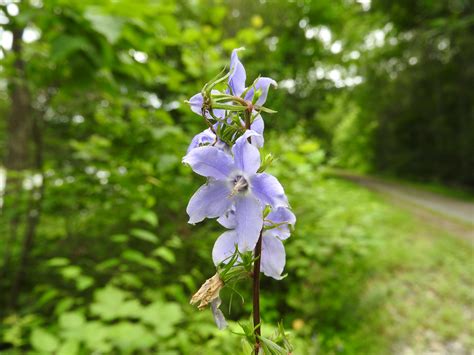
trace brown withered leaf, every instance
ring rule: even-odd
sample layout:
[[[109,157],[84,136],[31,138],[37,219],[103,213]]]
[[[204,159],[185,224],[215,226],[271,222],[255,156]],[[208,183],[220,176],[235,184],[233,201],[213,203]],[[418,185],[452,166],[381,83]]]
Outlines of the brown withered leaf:
[[[224,287],[224,283],[219,276],[217,272],[213,277],[209,278],[192,297],[190,301],[190,304],[194,305],[198,303],[198,309],[201,310],[204,308],[215,299],[219,297],[220,290]]]

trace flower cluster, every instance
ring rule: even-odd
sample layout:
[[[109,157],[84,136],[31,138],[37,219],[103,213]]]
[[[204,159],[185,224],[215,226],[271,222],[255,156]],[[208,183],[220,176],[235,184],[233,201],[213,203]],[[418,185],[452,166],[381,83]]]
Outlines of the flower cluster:
[[[270,86],[276,86],[275,80],[261,76],[246,88],[246,72],[238,57],[238,48],[232,52],[229,72],[205,85],[201,92],[193,96],[189,101],[192,111],[203,117],[209,128],[193,137],[182,163],[187,164],[198,174],[207,178],[207,182],[192,196],[187,207],[189,223],[194,224],[200,222],[206,218],[216,218],[219,223],[228,230],[216,240],[212,253],[213,260],[218,269],[218,273],[206,281],[190,301],[201,309],[210,304],[218,327],[222,329],[227,325],[222,313],[219,309],[220,303],[219,292],[225,283],[251,273],[248,268],[254,263],[253,277],[259,274],[258,270],[275,279],[281,279],[286,259],[285,250],[282,241],[290,237],[290,229],[295,223],[296,219],[290,208],[283,188],[277,179],[264,171],[272,160],[271,155],[267,155],[262,161],[259,149],[263,147],[264,122],[260,112],[273,113],[270,109],[264,106]],[[255,337],[259,339],[259,315],[254,323]],[[223,90],[217,90],[223,86]]]
[[[270,86],[277,86],[273,79],[262,77],[257,78],[250,87],[246,87],[246,71],[238,57],[238,48],[232,52],[229,73],[206,85],[201,92],[193,96],[189,101],[192,111],[204,118],[209,127],[194,137],[182,162],[186,163],[198,174],[207,178],[207,183],[199,188],[189,201],[187,212],[190,218],[188,223],[195,224],[206,218],[216,218],[221,225],[229,230],[223,233],[216,241],[212,253],[213,260],[216,265],[228,262],[236,252],[242,253],[253,251],[259,239],[262,238],[261,270],[266,276],[281,279],[285,263],[285,251],[282,241],[290,237],[290,227],[294,225],[296,218],[289,208],[288,200],[280,183],[274,176],[264,173],[259,149],[263,146],[264,122],[260,112],[274,112],[264,106]],[[224,92],[214,88],[228,80]]]

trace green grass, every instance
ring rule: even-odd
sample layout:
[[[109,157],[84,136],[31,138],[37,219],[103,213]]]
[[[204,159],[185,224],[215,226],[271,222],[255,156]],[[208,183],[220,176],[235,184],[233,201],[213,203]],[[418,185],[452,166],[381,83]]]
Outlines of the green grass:
[[[333,189],[332,200],[350,210],[367,208],[368,214],[374,209],[384,214],[372,220],[371,231],[372,238],[376,239],[377,246],[367,257],[370,267],[358,300],[353,301],[359,306],[358,324],[338,335],[344,345],[345,353],[383,354],[388,353],[399,353],[408,347],[416,353],[429,350],[453,353],[453,347],[460,347],[467,352],[474,349],[472,317],[474,312],[473,283],[474,257],[472,245],[453,236],[439,231],[415,219],[406,212],[395,207],[389,206],[376,195],[354,184],[333,179]],[[354,225],[365,216],[355,215]],[[347,198],[357,193],[357,199]]]

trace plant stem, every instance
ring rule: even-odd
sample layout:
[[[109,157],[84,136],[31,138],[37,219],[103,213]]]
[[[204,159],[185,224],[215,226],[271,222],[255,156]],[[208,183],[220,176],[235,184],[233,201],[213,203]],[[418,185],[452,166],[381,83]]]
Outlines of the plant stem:
[[[261,229],[258,241],[255,248],[254,255],[255,258],[253,276],[253,322],[255,338],[255,344],[254,351],[256,355],[260,354],[259,353],[260,345],[261,326],[260,313],[260,277],[261,253],[262,249],[262,236],[263,228]]]

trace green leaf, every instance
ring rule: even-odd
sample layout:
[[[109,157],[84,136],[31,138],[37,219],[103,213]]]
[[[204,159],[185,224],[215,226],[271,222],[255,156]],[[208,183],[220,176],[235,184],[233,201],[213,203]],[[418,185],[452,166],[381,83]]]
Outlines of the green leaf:
[[[69,266],[65,267],[60,271],[63,277],[67,279],[74,279],[78,277],[81,273],[81,268],[77,266],[71,265],[73,266]]]
[[[166,261],[170,263],[175,263],[176,259],[174,254],[169,248],[165,247],[160,247],[155,250],[154,250],[152,254],[160,257]]]
[[[91,6],[85,11],[84,16],[91,24],[93,29],[101,34],[105,36],[109,43],[113,44],[120,38],[121,34],[125,21],[123,18],[116,17],[102,14],[100,9],[96,7]]]
[[[81,291],[86,289],[93,285],[94,284],[94,280],[92,277],[88,276],[80,275],[76,280],[76,285],[77,289]]]
[[[137,238],[156,244],[159,240],[157,236],[151,232],[146,230],[140,229],[132,229],[131,231],[131,235]]]
[[[155,302],[146,307],[142,313],[141,318],[144,322],[154,326],[156,332],[159,336],[166,337],[174,333],[175,329],[174,328],[177,323],[181,321],[183,317],[183,313],[181,309],[178,304],[174,303],[164,303],[160,301],[155,301]]]
[[[42,328],[34,328],[31,334],[30,340],[33,348],[41,352],[46,353],[53,353],[58,347],[59,343],[57,338],[46,330]]]
[[[95,302],[91,306],[91,312],[105,320],[112,320],[118,318],[120,315],[120,309],[125,302],[125,300],[127,293],[115,287],[111,286],[108,286],[95,292]]]
[[[131,221],[144,221],[151,225],[151,226],[156,227],[158,224],[158,218],[156,214],[153,211],[145,209],[139,209],[133,213],[131,217]]]
[[[69,260],[66,258],[59,257],[55,257],[48,260],[47,263],[50,266],[56,266],[54,267],[61,266],[65,266],[69,264]]]
[[[78,341],[74,340],[69,340],[67,341],[61,345],[56,354],[57,355],[74,355],[79,353],[80,346]]]
[[[123,252],[122,257],[127,260],[131,261],[143,266],[148,267],[156,271],[161,271],[161,266],[159,262],[151,258],[148,258],[140,252],[135,250],[127,250]]]
[[[61,35],[52,42],[51,54],[50,59],[54,62],[58,62],[69,57],[79,51],[83,51],[87,53],[94,52],[94,48],[90,44],[84,37],[76,36],[65,35]]]

